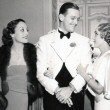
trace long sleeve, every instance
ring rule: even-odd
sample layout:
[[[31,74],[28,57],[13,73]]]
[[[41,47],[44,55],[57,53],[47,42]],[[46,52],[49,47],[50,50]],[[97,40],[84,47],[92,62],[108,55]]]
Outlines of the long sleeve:
[[[80,54],[81,52],[80,59],[80,64],[84,67],[88,66],[86,65],[91,65],[92,61],[91,58],[91,54],[90,47],[88,42],[84,42],[86,43],[82,46],[84,47],[80,49]],[[75,91],[73,91],[77,93],[81,91],[83,87],[86,83],[82,76],[79,74],[77,74],[74,79],[70,82],[75,88]],[[88,69],[87,71],[89,71]]]
[[[48,62],[48,52],[47,54],[48,50],[48,49],[45,39],[41,38],[40,38],[39,42],[37,44],[37,77],[41,84],[44,86],[45,90],[47,90],[49,93],[53,95],[55,90],[58,86],[58,82],[54,79],[52,79],[48,77],[44,76],[45,70],[46,72],[49,67]]]

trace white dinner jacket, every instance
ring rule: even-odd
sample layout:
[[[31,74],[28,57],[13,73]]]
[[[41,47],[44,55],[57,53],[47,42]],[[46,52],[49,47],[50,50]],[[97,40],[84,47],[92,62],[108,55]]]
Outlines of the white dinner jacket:
[[[58,82],[55,79],[55,78],[61,69],[64,61],[65,63],[65,64],[72,77],[75,78],[69,83],[73,84],[76,90],[76,92],[80,92],[85,84],[85,82],[83,78],[78,74],[77,73],[77,69],[78,65],[83,64],[81,65],[85,66],[90,63],[91,63],[90,48],[89,43],[89,39],[74,32],[75,33],[71,33],[71,35],[70,39],[68,39],[64,38],[67,40],[60,39],[60,35],[58,31],[55,31],[55,32],[47,34],[47,35],[40,37],[40,38],[37,44],[37,77],[38,79],[48,92],[53,95],[55,90],[58,86]],[[46,76],[44,76],[44,74],[46,70],[49,70],[51,73],[53,77],[54,78],[50,78]]]

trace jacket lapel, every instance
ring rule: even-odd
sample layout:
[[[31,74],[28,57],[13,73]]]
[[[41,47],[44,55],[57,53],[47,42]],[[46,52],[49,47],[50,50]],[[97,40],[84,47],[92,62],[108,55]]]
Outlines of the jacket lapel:
[[[69,42],[65,42],[68,40],[62,41],[59,36],[61,35],[58,33],[58,30],[54,35],[53,39],[54,37],[54,39],[50,44],[52,48],[56,53],[58,56],[63,62],[66,61],[66,60],[72,52],[73,51],[75,46],[74,42],[71,41],[73,40],[69,40]]]

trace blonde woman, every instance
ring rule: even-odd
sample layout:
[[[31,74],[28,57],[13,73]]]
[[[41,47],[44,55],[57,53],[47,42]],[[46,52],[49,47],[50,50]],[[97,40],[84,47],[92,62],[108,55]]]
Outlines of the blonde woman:
[[[89,87],[90,92],[93,94],[94,94],[95,98],[95,110],[110,110],[110,23],[103,23],[101,24],[97,27],[95,31],[94,46],[95,48],[99,48],[101,52],[100,56],[98,56],[98,57],[94,64],[92,74],[86,74],[86,68],[83,68],[81,65],[78,69],[78,70],[80,74],[85,80],[87,83]]]

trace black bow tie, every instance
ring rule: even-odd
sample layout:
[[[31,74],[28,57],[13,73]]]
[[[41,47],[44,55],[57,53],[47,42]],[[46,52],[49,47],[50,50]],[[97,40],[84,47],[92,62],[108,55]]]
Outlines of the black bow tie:
[[[60,38],[62,39],[65,35],[68,39],[70,38],[70,32],[69,32],[66,34],[63,33],[62,31],[58,30],[60,34]]]

